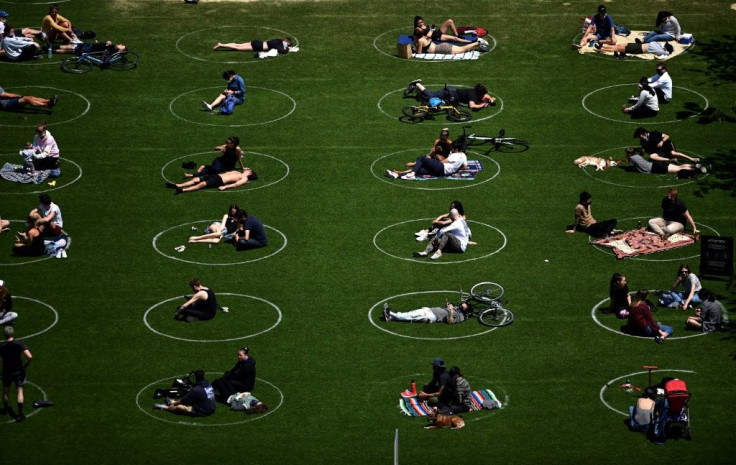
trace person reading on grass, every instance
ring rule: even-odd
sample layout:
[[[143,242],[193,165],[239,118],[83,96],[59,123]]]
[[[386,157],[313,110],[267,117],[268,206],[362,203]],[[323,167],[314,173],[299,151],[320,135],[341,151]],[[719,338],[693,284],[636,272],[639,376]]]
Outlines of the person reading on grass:
[[[214,291],[211,289],[202,285],[201,281],[195,277],[190,280],[189,285],[194,294],[187,302],[178,307],[174,315],[175,319],[188,322],[205,321],[213,319],[216,315],[218,305]]]
[[[444,177],[452,175],[462,169],[467,169],[467,156],[462,150],[462,142],[456,140],[452,145],[451,152],[446,158],[442,157],[432,158],[428,155],[418,157],[411,168],[407,170],[387,170],[386,175],[394,179],[399,178],[406,180],[412,180],[418,177],[426,176],[435,177]]]
[[[223,43],[219,42],[211,49],[215,51],[221,50],[226,51],[265,52],[271,50],[276,50],[281,54],[286,54],[292,47],[292,39],[288,37],[281,39],[273,39],[265,41],[257,40],[241,43]]]
[[[246,167],[243,172],[233,171],[217,174],[213,174],[199,175],[188,181],[178,184],[166,182],[166,187],[176,189],[175,195],[200,190],[206,188],[216,188],[221,191],[238,187],[245,184],[250,181],[258,179],[257,174],[249,168]]]
[[[597,222],[593,217],[591,212],[592,196],[588,191],[582,191],[579,196],[579,202],[575,208],[575,223],[567,228],[566,233],[572,233],[579,231],[584,232],[593,237],[600,238],[608,236],[616,231],[617,220],[613,219]]]
[[[393,312],[387,303],[384,303],[383,310],[383,316],[385,321],[433,323],[438,323],[455,324],[465,322],[473,312],[473,306],[467,301],[462,301],[456,306],[448,301],[441,307],[424,307],[406,312]]]

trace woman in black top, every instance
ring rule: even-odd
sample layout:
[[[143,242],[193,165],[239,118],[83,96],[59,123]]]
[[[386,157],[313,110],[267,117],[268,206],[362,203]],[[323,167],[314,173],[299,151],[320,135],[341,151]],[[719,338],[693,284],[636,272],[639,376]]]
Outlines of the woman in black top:
[[[214,292],[209,288],[205,287],[198,278],[194,278],[188,283],[195,294],[184,304],[179,307],[175,313],[175,319],[182,320],[189,322],[202,321],[209,320],[215,317],[218,305]]]
[[[624,319],[628,318],[631,304],[631,297],[625,276],[619,273],[614,273],[611,279],[609,290],[610,303],[609,310],[610,313],[614,313],[619,319]]]
[[[239,144],[239,139],[236,135],[226,138],[226,144],[215,147],[214,151],[220,151],[222,154],[212,161],[211,165],[204,165],[200,166],[195,174],[185,173],[185,177],[189,178],[196,177],[202,177],[203,175],[212,174],[212,175],[235,170],[235,165],[239,164],[242,171],[246,171],[242,159],[243,152]]]

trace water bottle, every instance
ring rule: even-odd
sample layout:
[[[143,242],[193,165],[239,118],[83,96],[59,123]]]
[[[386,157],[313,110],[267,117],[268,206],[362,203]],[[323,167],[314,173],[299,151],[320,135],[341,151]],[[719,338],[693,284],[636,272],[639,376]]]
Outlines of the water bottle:
[[[637,223],[637,229],[641,229],[642,225],[642,224],[640,219]]]
[[[51,44],[49,42],[48,46],[47,55],[48,59],[51,59],[52,55],[52,48],[53,48]]]

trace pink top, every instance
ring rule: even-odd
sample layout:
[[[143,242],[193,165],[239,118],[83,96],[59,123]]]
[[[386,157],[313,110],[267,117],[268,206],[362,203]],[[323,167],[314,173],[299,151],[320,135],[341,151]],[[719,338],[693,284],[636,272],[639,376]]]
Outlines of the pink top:
[[[34,137],[33,147],[39,149],[43,152],[48,152],[49,157],[59,158],[59,149],[57,144],[54,138],[48,130],[46,130],[45,136],[42,140],[37,133]]]

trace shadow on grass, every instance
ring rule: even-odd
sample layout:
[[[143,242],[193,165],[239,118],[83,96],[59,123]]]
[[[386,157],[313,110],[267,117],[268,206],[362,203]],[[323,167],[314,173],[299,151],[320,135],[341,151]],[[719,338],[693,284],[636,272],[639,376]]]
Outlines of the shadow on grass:
[[[719,150],[708,157],[709,167],[710,172],[715,175],[704,178],[698,182],[698,190],[694,191],[694,195],[701,198],[708,194],[711,190],[720,190],[729,191],[732,197],[736,197],[736,149],[729,149],[728,152]]]
[[[698,42],[694,55],[705,62],[706,68],[704,72],[708,82],[717,87],[723,84],[736,81],[736,35],[725,35],[719,39],[715,39],[708,42]]]

